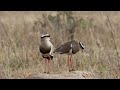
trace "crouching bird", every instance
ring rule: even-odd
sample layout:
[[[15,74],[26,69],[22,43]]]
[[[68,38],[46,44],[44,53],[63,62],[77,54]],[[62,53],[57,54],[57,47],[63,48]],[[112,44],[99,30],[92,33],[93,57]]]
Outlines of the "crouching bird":
[[[65,54],[69,55],[68,56],[68,61],[69,71],[73,71],[74,69],[73,63],[72,60],[72,55],[75,54],[80,50],[82,50],[83,53],[83,50],[85,47],[82,42],[76,41],[77,40],[72,40],[70,41],[69,41],[65,43],[55,50],[54,53]]]
[[[50,40],[51,40],[50,35],[49,34],[45,34],[41,36],[41,42],[39,48],[41,54],[44,59],[45,57],[45,69],[44,73],[50,73],[51,67],[51,62],[53,58],[53,53],[54,49],[53,45]],[[47,70],[48,67],[48,72]],[[47,65],[47,69],[46,67]]]

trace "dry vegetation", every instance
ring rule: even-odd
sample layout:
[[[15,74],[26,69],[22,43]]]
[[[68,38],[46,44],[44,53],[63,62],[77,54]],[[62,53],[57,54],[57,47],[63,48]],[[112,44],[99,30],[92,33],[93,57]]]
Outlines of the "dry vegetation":
[[[76,11],[70,12],[61,12],[43,11],[45,12],[40,11],[22,12],[23,11],[18,12],[8,11],[1,11],[0,14],[0,78],[22,78],[30,75],[34,73],[40,72],[42,73],[44,69],[44,61],[39,52],[40,36],[41,34],[46,33],[50,33],[51,37],[53,38],[52,41],[56,47],[60,46],[63,43],[71,39],[73,39],[81,41],[85,44],[86,47],[83,53],[81,52],[80,52],[73,56],[74,58],[74,63],[76,70],[93,72],[101,78],[118,79],[120,79],[120,29],[119,31],[120,25],[120,12],[98,12],[92,11],[86,12],[88,11],[82,12],[83,11],[75,12]],[[60,55],[56,54],[53,61],[53,72],[60,72],[67,71],[68,67],[67,66],[67,55]]]

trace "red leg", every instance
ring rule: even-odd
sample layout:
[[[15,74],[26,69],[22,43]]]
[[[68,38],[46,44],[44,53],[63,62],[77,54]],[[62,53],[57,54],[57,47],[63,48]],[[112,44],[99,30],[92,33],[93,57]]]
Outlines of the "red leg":
[[[53,70],[53,66],[52,68],[53,64],[52,60],[50,60],[50,66],[52,72]]]
[[[48,73],[50,73],[50,60],[48,60]]]
[[[68,66],[70,72],[70,65],[69,54],[68,56]]]
[[[69,64],[69,54],[68,56],[68,66]]]
[[[45,58],[45,69],[44,73],[46,73],[46,68],[47,60]]]
[[[74,70],[73,61],[72,60],[72,56],[71,54],[70,61],[70,62],[72,70]]]
[[[52,70],[52,60],[50,58],[49,63],[49,72],[53,71]]]
[[[72,70],[72,56],[71,54],[70,61],[70,67]],[[70,69],[70,71],[71,71],[71,70]]]

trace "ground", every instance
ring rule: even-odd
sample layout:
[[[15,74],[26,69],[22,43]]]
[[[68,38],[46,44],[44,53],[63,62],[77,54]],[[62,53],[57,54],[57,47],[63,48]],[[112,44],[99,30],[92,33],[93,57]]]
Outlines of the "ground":
[[[56,73],[47,74],[43,73],[44,74],[40,73],[31,75],[27,77],[24,78],[27,79],[98,79],[93,73],[85,71],[71,71],[73,72],[68,72],[58,73],[54,74]]]

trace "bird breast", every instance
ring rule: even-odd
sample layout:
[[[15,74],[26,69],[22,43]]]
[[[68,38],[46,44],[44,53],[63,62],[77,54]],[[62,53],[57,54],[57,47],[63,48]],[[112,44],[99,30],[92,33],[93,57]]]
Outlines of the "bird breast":
[[[47,47],[45,48],[50,47],[51,47],[52,43],[51,45],[51,42],[46,40],[47,41],[42,41],[41,44],[42,47]]]
[[[40,48],[40,52],[44,54],[46,53],[50,53],[51,49],[51,45],[52,45],[50,41],[43,41],[45,42],[41,42]]]

